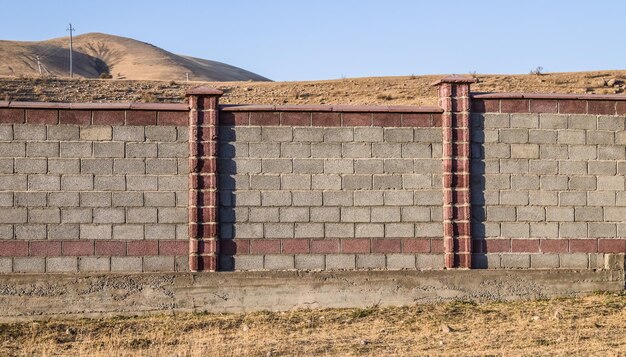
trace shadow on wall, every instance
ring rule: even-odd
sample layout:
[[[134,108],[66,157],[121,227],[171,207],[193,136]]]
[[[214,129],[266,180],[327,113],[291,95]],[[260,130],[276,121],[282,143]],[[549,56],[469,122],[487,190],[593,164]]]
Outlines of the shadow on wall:
[[[487,234],[486,222],[485,195],[487,166],[485,162],[484,148],[483,145],[485,141],[484,122],[484,117],[481,115],[473,114],[471,120],[471,160],[470,193],[472,209],[472,237],[473,241],[472,250],[472,268],[483,269],[489,268],[489,263],[487,253],[487,241],[485,238]]]
[[[237,165],[235,159],[237,154],[235,145],[236,139],[236,129],[232,126],[219,126],[218,162],[218,166],[217,170],[218,174],[219,202],[219,220],[220,224],[219,241],[220,245],[219,262],[218,271],[235,271],[235,265],[234,257],[237,251],[237,243],[234,239],[236,226],[234,223],[237,221],[236,196],[234,193],[237,187],[236,175],[237,173]]]

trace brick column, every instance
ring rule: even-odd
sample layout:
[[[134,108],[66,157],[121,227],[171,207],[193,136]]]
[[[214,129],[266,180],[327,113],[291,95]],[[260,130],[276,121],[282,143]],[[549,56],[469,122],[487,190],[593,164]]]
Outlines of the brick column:
[[[209,271],[217,271],[219,258],[217,162],[218,124],[218,101],[223,92],[218,90],[204,87],[198,87],[187,92],[190,107],[189,120],[189,267],[192,272]]]
[[[472,239],[471,234],[470,170],[470,84],[477,82],[472,78],[450,76],[433,84],[438,87],[439,99],[439,104],[444,111],[442,118],[443,144],[443,212],[445,264],[446,268],[471,268]]]

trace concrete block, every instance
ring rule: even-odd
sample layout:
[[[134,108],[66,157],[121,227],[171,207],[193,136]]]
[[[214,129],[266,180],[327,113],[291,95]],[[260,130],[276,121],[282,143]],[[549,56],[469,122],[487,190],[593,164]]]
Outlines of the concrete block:
[[[325,223],[325,237],[334,238],[350,238],[355,236],[355,225],[352,223]]]
[[[329,128],[324,128],[324,142],[350,142],[354,140],[354,128],[350,127],[343,127],[339,128],[335,127]]]
[[[377,190],[402,189],[402,175],[373,175],[373,189]]]
[[[293,170],[293,163],[292,159],[262,159],[262,172],[266,174],[283,173],[291,173]]]
[[[158,210],[158,223],[188,223],[188,210],[185,208],[160,207],[159,207]]]
[[[280,188],[286,190],[311,190],[311,176],[302,174],[287,174],[280,176],[281,183]]]
[[[341,190],[342,184],[341,176],[337,175],[312,175],[312,190]]]
[[[356,256],[356,269],[367,269],[382,270],[386,268],[386,259],[385,255],[381,254],[360,254]]]
[[[111,203],[112,196],[110,192],[80,192],[80,207],[111,207]]]
[[[388,254],[386,258],[387,262],[386,266],[388,270],[412,270],[416,269],[416,256],[413,254]]]
[[[354,206],[380,206],[384,204],[384,191],[365,190],[367,191],[354,191]]]
[[[14,225],[14,229],[15,239],[20,240],[41,240],[46,239],[46,235],[47,233],[45,224],[34,224],[30,223],[23,225]]]
[[[46,257],[46,272],[51,273],[70,273],[78,271],[78,259],[75,257]]]
[[[342,154],[342,147],[340,143],[315,143],[311,145],[311,158],[322,158],[326,159],[333,158],[341,158]]]
[[[90,225],[82,224],[80,227],[80,239],[111,239],[112,235],[112,228],[111,224]]]
[[[379,238],[384,237],[385,229],[385,225],[380,223],[357,223],[355,226],[355,237],[360,238]]]
[[[6,240],[13,239],[14,237],[14,230],[13,225],[9,224],[3,224],[1,225],[0,226],[0,240]]]
[[[264,269],[269,270],[291,270],[295,268],[295,261],[293,255],[266,255],[264,261]]]
[[[142,272],[143,270],[142,257],[122,257],[113,256],[111,259],[111,272]]]
[[[93,190],[94,186],[94,176],[91,174],[87,174],[85,175],[63,175],[61,179],[61,188],[64,192],[69,191],[84,191]]]
[[[570,254],[560,254],[560,268],[577,269],[587,269],[589,265],[589,258],[587,253],[574,253]]]
[[[503,222],[500,226],[501,231],[501,235],[508,238],[525,238],[529,237],[530,233],[530,227],[529,223],[517,222]]]
[[[585,130],[573,130],[569,129],[567,130],[559,130],[558,135],[557,142],[561,144],[576,145],[580,145],[585,144],[586,139]]]
[[[291,192],[287,191],[262,191],[261,194],[261,206],[272,206],[274,207],[279,206],[290,206],[292,203],[291,196]]]
[[[575,129],[594,130],[597,128],[596,121],[596,115],[568,115],[568,129]]]
[[[262,140],[261,127],[236,127],[235,130],[235,137],[237,141],[250,142],[258,142]]]
[[[280,207],[280,222],[309,222],[309,207]]]
[[[61,210],[61,223],[92,223],[92,208],[65,208]]]
[[[499,191],[499,200],[494,202],[495,203],[499,202],[504,205],[510,206],[517,205],[527,205],[529,200],[528,191],[524,190],[508,190],[504,191]]]
[[[120,175],[118,176],[94,176],[94,189],[101,191],[124,191],[126,188],[126,184],[125,177]]]
[[[603,130],[620,131],[624,130],[625,124],[625,118],[622,116],[598,116],[597,121],[597,126],[598,130]]]
[[[34,191],[56,191],[60,190],[60,176],[54,175],[39,175],[35,174],[33,175],[28,175],[28,189]],[[20,176],[14,176],[16,180],[20,180],[23,178]]]
[[[261,143],[250,143],[249,146],[250,156],[254,158],[280,158],[280,143],[278,142],[273,143],[267,142]]]
[[[80,272],[107,272],[111,270],[110,257],[78,257],[78,268]]]
[[[320,142],[324,141],[324,129],[317,127],[312,128],[302,127],[293,127],[293,141],[300,142]]]
[[[482,123],[479,127],[487,129],[487,128],[491,128],[510,127],[510,114],[504,114],[486,113],[484,114],[473,114],[472,119],[475,119],[474,124],[478,125],[478,123]]]
[[[394,142],[407,143],[413,141],[413,128],[384,128],[384,142]]]
[[[350,254],[330,254],[326,256],[326,270],[351,270],[356,268],[356,255]]]
[[[190,256],[187,255],[183,256],[176,256],[175,259],[175,271],[178,272],[189,272],[189,257]],[[231,263],[231,268],[226,271],[233,271],[232,265]],[[220,269],[222,269],[221,266]]]
[[[263,238],[264,236],[262,223],[235,223],[232,227],[232,236],[224,233],[224,229],[222,229],[222,239],[237,238]],[[222,224],[222,228],[228,228],[229,225]]]
[[[45,258],[41,257],[14,257],[13,260],[13,273],[45,273]]]
[[[340,222],[340,207],[311,207],[310,210],[311,222]]]
[[[370,209],[363,207],[341,207],[341,222],[370,222]]]
[[[530,268],[530,254],[501,254],[501,268],[516,268],[521,269],[526,268]]]
[[[530,265],[532,269],[554,269],[560,267],[560,259],[558,254],[530,254],[531,261],[531,265]]]
[[[354,141],[361,142],[379,142],[383,141],[383,132],[384,132],[382,127],[354,127]]]
[[[22,207],[42,207],[46,206],[47,199],[46,198],[47,194],[44,192],[17,192],[13,193],[9,192],[7,193],[3,193],[3,201],[7,202],[1,206],[13,206],[13,195],[15,202],[15,206]]]
[[[143,192],[129,192],[112,192],[112,205],[115,207],[138,207],[144,205]]]
[[[176,239],[175,225],[171,224],[146,224],[144,228],[145,232],[145,239]],[[133,235],[138,237],[138,234]],[[114,234],[115,236],[115,229]]]
[[[401,154],[402,158],[425,158],[425,159],[433,157],[433,145],[426,143],[404,143],[401,147]]]
[[[58,157],[60,151],[58,142],[26,142],[26,157]]]
[[[342,157],[347,158],[370,158],[372,154],[371,143],[352,142],[350,143],[342,143]]]
[[[112,137],[114,141],[131,142],[141,142],[145,141],[145,127],[141,126],[113,126],[113,132]]]
[[[95,208],[93,211],[93,223],[125,223],[125,212],[124,208]]]
[[[0,223],[10,223],[8,224],[17,223],[26,223],[28,217],[26,208],[0,208]]]
[[[293,141],[293,136],[292,127],[279,127],[265,126],[261,128],[261,141],[273,142],[277,141],[284,142],[288,142]]]
[[[60,223],[60,212],[59,208],[30,208],[28,215],[28,223]]]
[[[568,148],[567,150],[567,145],[540,145],[540,159],[568,159],[569,155]]]
[[[587,233],[588,224],[581,222],[567,222],[565,223],[559,223],[559,237],[564,238],[585,238],[588,236]]]
[[[46,140],[47,135],[46,126],[40,125],[14,125],[14,131],[13,136],[14,140],[24,140],[29,141]]]
[[[67,158],[87,158],[92,156],[92,142],[60,142],[60,157]]]
[[[442,142],[442,130],[439,128],[423,128],[419,127],[414,129],[414,142],[422,142],[433,143]]]
[[[177,140],[177,128],[172,126],[145,126],[145,137],[146,141],[154,141],[161,142],[159,141],[171,142]]]
[[[557,140],[557,131],[553,130],[534,130],[530,129],[529,132],[529,143],[534,144],[556,144]]]
[[[429,174],[404,174],[401,176],[402,180],[402,187],[407,190],[418,190],[432,188],[440,184],[437,180],[433,180],[433,176]]]
[[[604,215],[605,221],[614,222],[622,222],[624,221],[624,217],[626,217],[626,207],[604,207]]]
[[[422,270],[440,270],[444,269],[444,258],[443,254],[420,254],[416,256],[416,265],[417,269]]]
[[[13,126],[9,124],[10,125],[2,124],[4,125],[0,125],[0,140],[3,141],[12,141],[13,139]]]
[[[625,151],[623,146],[619,145],[608,146],[598,145],[598,160],[622,160],[626,159]]]
[[[597,176],[597,186],[598,190],[607,191],[624,191],[625,186],[624,185],[624,176]]]
[[[575,160],[592,160],[596,159],[597,155],[595,146],[583,145],[568,145],[568,155],[570,159]]]
[[[293,206],[322,206],[322,192],[318,191],[292,191],[292,201]]]
[[[261,175],[250,175],[250,186],[252,189],[269,190],[280,190],[280,176],[276,174],[265,174]]]
[[[162,142],[158,144],[158,158],[185,158],[189,157],[189,147],[188,143],[180,143],[178,142],[174,143]]]
[[[384,159],[384,173],[396,174],[399,173],[413,173],[414,163],[413,159]]]
[[[558,205],[558,196],[557,192],[543,191],[529,191],[529,203],[532,205],[542,205],[546,206],[553,205]],[[567,180],[565,180],[565,185],[567,188]]]
[[[586,192],[575,192],[569,191],[571,192],[559,192],[559,204],[562,206],[582,206],[586,205],[587,201],[587,197]]]
[[[279,222],[280,218],[279,211],[278,207],[251,207],[250,210],[249,216],[248,218],[250,222],[258,222],[262,223],[269,222]]]
[[[81,173],[85,174],[89,174],[110,175],[113,173],[113,159],[105,158],[101,158],[99,159],[81,159]]]
[[[14,160],[11,158],[6,158],[4,159],[0,159],[0,174],[13,174],[14,172]]]
[[[617,231],[617,225],[614,223],[608,223],[590,222],[588,225],[588,236],[592,238],[607,238],[616,237]]]
[[[371,222],[381,222],[385,223],[390,222],[401,222],[400,207],[371,207]]]
[[[372,175],[342,175],[342,186],[344,190],[371,190],[373,183]]]
[[[91,125],[89,126],[80,127],[80,140],[91,141],[97,141],[112,140],[112,126],[103,126]]]
[[[50,240],[68,240],[79,239],[80,235],[79,234],[79,225],[75,224],[62,224],[58,225],[47,225],[47,238]]]
[[[354,161],[355,174],[365,174],[369,175],[374,174],[379,174],[383,173],[383,165],[384,159],[377,159],[371,158],[373,159],[364,159],[362,160],[358,159]]]
[[[0,157],[7,157],[11,158],[16,157],[26,157],[26,146],[24,142],[0,142]]]
[[[569,184],[568,177],[563,175],[557,176],[540,176],[540,187],[542,191],[560,191],[569,189]]]
[[[415,223],[415,237],[438,238],[443,237],[443,225],[439,222],[435,223]]]
[[[415,191],[414,194],[415,205],[441,205],[443,202],[443,195],[441,191]]]
[[[156,159],[146,159],[146,174],[163,175],[169,175],[167,174],[173,175],[177,174],[178,170],[178,161],[175,159],[169,159],[160,158]]]
[[[402,145],[399,143],[389,143],[383,142],[385,143],[372,143],[372,157],[377,158],[398,158],[402,157]]]
[[[293,159],[293,173],[300,174],[309,174],[324,173],[324,159]]]
[[[525,128],[534,129],[539,127],[539,115],[535,113],[525,114],[520,114],[516,113],[510,115],[510,128]]]
[[[329,174],[350,174],[354,172],[354,160],[350,159],[329,159],[324,161],[324,173]]]
[[[610,160],[602,161],[594,160],[588,162],[588,169],[587,173],[591,175],[607,175],[609,176],[617,174],[616,168],[617,166],[615,161],[608,161]]]
[[[348,207],[353,206],[353,191],[323,191],[323,206],[337,206]]]
[[[147,256],[143,258],[143,272],[171,272],[175,271],[175,256]]]
[[[71,141],[75,141],[79,140],[79,127],[71,125],[48,125],[47,128],[47,139],[50,140]]]
[[[145,143],[141,142],[137,143],[133,142],[127,142],[126,145],[126,158],[153,158],[157,157],[157,143]]]
[[[5,274],[12,273],[13,271],[13,263],[12,258],[0,258],[0,274]]]
[[[185,173],[185,175],[167,176],[158,176],[158,191],[188,191],[188,177]]]
[[[574,222],[574,207],[546,207],[546,221],[551,222]]]
[[[264,255],[238,255],[233,257],[234,263],[234,270],[239,271],[256,271],[264,269]]]
[[[386,223],[385,226],[385,237],[389,237],[394,238],[399,237],[405,238],[414,237],[414,225],[411,223]]]
[[[511,144],[511,158],[516,159],[520,158],[529,159],[535,159],[539,158],[539,144]]]
[[[146,174],[146,164],[144,159],[120,159],[116,158],[113,162],[113,174]]]
[[[263,223],[264,229],[264,238],[294,238],[294,223]]]
[[[530,222],[530,237],[535,238],[555,238],[559,236],[559,227],[558,223]]]
[[[616,143],[615,138],[616,133],[612,131],[598,131],[595,130],[591,131],[587,131],[586,136],[587,134],[586,140],[587,146],[600,144],[601,145],[613,145]]]
[[[499,133],[500,142],[509,144],[513,143],[517,143],[524,144],[529,142],[529,129],[501,129]]]
[[[303,255],[299,254],[295,256],[295,269],[302,270],[325,270],[325,255]]]
[[[401,222],[427,222],[431,220],[431,210],[429,207],[415,206],[409,207],[401,207]]]
[[[126,175],[126,184],[127,190],[132,191],[154,191],[158,190],[158,178],[155,176],[136,176]]]
[[[324,223],[296,223],[294,230],[294,238],[324,238]]]
[[[280,156],[283,158],[309,158],[311,155],[311,148],[310,144],[306,143],[294,142],[282,142],[281,145]]]

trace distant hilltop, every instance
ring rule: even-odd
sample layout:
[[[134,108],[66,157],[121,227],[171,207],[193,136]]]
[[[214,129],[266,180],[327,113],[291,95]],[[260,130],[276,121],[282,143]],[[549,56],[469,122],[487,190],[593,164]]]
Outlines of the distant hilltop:
[[[188,74],[191,81],[269,81],[269,79],[246,70],[220,62],[174,54],[150,44],[129,38],[99,33],[89,33],[73,37],[73,65],[74,78],[105,78],[139,80],[185,80]],[[69,38],[65,37],[42,41],[25,42],[0,40],[0,76],[27,77],[42,75],[64,77],[69,76]]]

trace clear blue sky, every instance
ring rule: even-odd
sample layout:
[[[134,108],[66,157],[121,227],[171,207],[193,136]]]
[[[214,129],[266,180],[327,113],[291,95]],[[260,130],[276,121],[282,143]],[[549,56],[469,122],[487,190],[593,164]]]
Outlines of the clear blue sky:
[[[67,23],[71,22],[78,30],[77,34],[100,32],[129,37],[156,45],[172,52],[229,63],[279,81],[327,79],[350,77],[458,73],[526,73],[540,65],[548,72],[576,71],[626,68],[625,24],[622,19],[626,9],[626,1],[552,0],[497,1],[337,0],[216,0],[192,1],[133,0],[81,1],[72,0],[42,1],[21,0],[2,2],[0,9],[5,16],[0,24],[0,39],[21,40],[37,40],[66,36]]]

